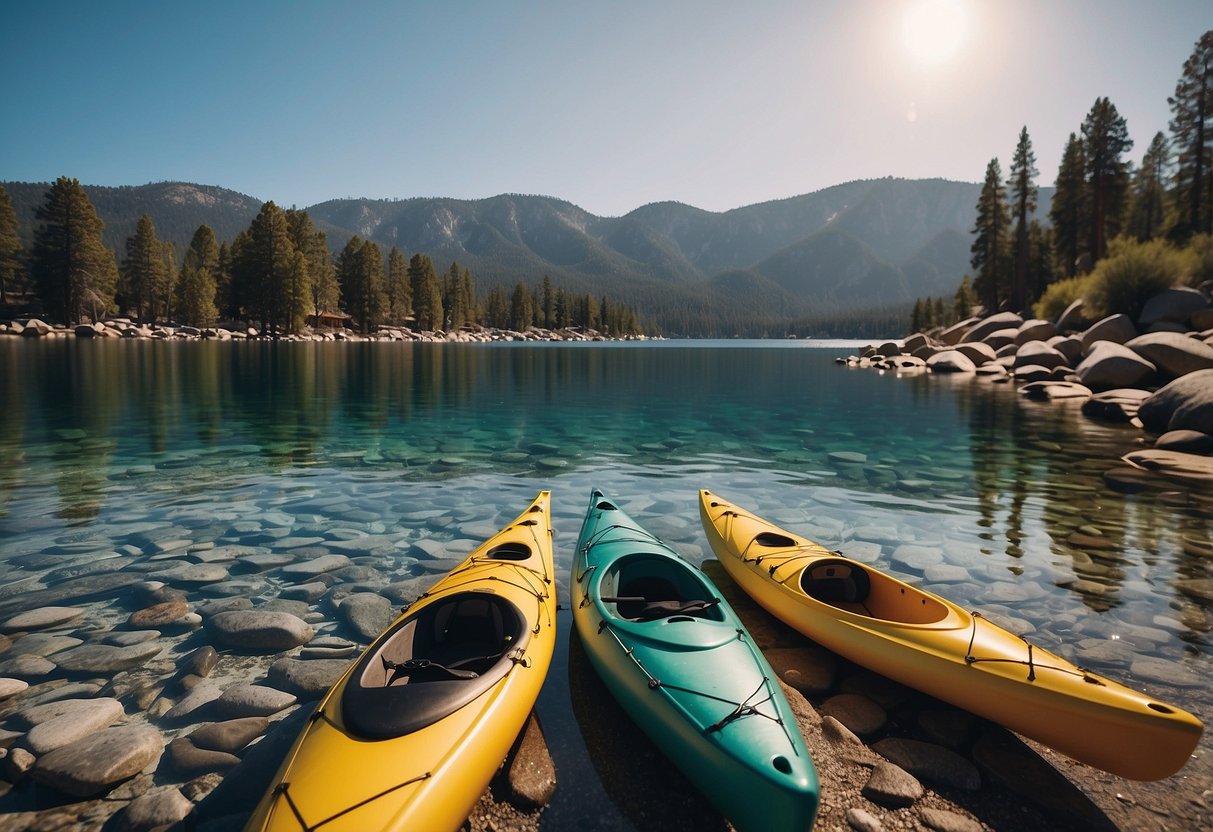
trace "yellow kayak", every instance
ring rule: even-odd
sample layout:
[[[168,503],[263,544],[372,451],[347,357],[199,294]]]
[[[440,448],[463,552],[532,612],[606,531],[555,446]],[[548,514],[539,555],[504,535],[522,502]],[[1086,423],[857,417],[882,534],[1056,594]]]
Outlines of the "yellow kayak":
[[[542,491],[518,518],[475,550],[417,600],[373,643],[330,690],[299,737],[247,825],[247,830],[309,830],[321,827],[327,832],[379,830],[455,830],[463,824],[517,737],[534,705],[553,656],[556,608],[549,491]]]
[[[699,513],[711,547],[731,577],[766,610],[816,642],[872,670],[996,722],[1082,762],[1123,777],[1140,780],[1162,779],[1178,771],[1189,759],[1202,733],[1202,724],[1194,715],[1080,668],[950,602],[788,532],[702,489]]]

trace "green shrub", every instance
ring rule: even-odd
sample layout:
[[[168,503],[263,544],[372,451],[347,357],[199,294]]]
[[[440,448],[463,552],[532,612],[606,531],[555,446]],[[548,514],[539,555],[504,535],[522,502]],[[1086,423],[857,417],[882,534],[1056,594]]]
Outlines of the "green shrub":
[[[1187,284],[1196,288],[1206,281],[1213,280],[1213,235],[1207,234],[1198,234],[1191,238],[1184,253],[1187,259]]]
[[[1091,283],[1085,295],[1088,317],[1096,319],[1109,315],[1124,313],[1136,322],[1147,300],[1155,295],[1181,282],[1185,275],[1188,257],[1163,240],[1157,239],[1142,243],[1118,237],[1110,247],[1109,256],[1099,262],[1091,274]]]
[[[1091,275],[1085,275],[1063,279],[1049,285],[1042,296],[1033,306],[1033,311],[1036,318],[1056,322],[1064,311],[1077,299],[1084,297],[1091,282]]]

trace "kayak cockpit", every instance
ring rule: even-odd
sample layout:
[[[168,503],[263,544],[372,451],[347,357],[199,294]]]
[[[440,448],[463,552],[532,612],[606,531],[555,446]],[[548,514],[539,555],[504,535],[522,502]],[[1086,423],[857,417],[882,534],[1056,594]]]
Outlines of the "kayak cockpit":
[[[724,617],[719,608],[720,600],[698,576],[690,565],[664,554],[635,553],[615,559],[600,582],[600,600],[615,617],[632,621],[650,621],[662,619],[689,618],[723,621]]]
[[[410,733],[431,724],[471,702],[502,679],[522,655],[531,633],[520,610],[506,599],[488,593],[471,591],[450,595],[425,605],[392,627],[374,649],[367,651],[354,669],[342,697],[341,712],[346,729],[352,734],[366,739],[384,739]]]
[[[933,624],[944,620],[950,613],[949,607],[934,596],[910,586],[883,573],[846,558],[816,558],[801,571],[800,588],[809,597],[845,611],[877,619],[907,624]]]

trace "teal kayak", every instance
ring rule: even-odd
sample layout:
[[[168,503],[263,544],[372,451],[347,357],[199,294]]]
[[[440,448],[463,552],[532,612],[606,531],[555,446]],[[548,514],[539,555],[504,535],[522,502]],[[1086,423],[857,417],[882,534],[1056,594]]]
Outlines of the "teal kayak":
[[[573,564],[571,599],[575,625],[589,660],[613,695],[644,732],[738,830],[808,830],[812,825],[818,805],[818,782],[814,765],[775,675],[741,623],[707,576],[641,527],[596,489],[580,533]]]

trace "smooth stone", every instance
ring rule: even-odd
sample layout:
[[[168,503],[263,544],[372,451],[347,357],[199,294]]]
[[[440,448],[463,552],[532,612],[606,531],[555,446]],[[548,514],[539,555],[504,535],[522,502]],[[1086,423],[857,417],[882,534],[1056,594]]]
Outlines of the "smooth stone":
[[[181,661],[180,665],[184,673],[189,673],[204,678],[208,676],[218,663],[219,656],[216,650],[210,645],[205,645],[193,651]]]
[[[74,607],[52,606],[43,606],[38,609],[30,610],[13,616],[0,625],[0,630],[7,633],[43,629],[62,625],[74,621],[83,616],[84,610]]]
[[[202,616],[204,620],[224,612],[251,610],[254,606],[248,597],[231,597],[210,602],[200,607],[196,611]]]
[[[912,544],[905,544],[897,547],[891,555],[892,562],[912,570],[920,572],[927,567],[942,564],[944,560],[943,552],[938,548]]]
[[[80,645],[84,643],[82,639],[70,636],[58,635],[47,633],[33,633],[17,639],[13,644],[12,651],[15,655],[26,654],[42,656],[46,657]]]
[[[350,662],[347,658],[331,658],[308,659],[283,658],[276,661],[269,668],[266,678],[267,682],[274,687],[295,695],[302,701],[309,701],[323,696],[349,667]]]
[[[121,705],[115,699],[109,698],[103,700],[76,698],[74,699],[64,699],[25,707],[13,713],[10,719],[15,725],[28,730],[45,723],[76,714],[84,714],[98,707],[92,704],[99,701],[106,703],[100,707],[112,707],[112,705]]]
[[[23,743],[34,755],[40,756],[81,739],[112,724],[124,715],[123,705],[115,699],[106,697],[89,700],[67,700],[59,704],[77,703],[75,707],[55,718],[36,724],[25,736]]]
[[[103,635],[100,643],[120,647],[128,647],[152,641],[161,635],[159,630],[150,630],[116,631]]]
[[[917,777],[935,784],[970,790],[977,790],[981,784],[980,774],[971,762],[949,749],[929,743],[905,738],[887,738],[872,744],[872,749]]]
[[[774,648],[765,651],[765,656],[777,676],[793,688],[807,695],[825,693],[834,687],[837,670],[837,660],[833,654],[821,648],[796,647],[794,648]]]
[[[26,690],[29,686],[28,682],[23,680],[5,677],[0,679],[0,700],[9,698]]]
[[[15,677],[23,679],[38,679],[47,676],[55,671],[56,665],[49,660],[41,656],[22,654],[0,662],[0,676]]]
[[[9,783],[16,784],[22,783],[36,763],[37,759],[34,755],[24,748],[16,747],[8,749],[8,753],[0,761],[0,769]]]
[[[870,736],[881,730],[887,722],[887,714],[884,709],[868,698],[858,694],[843,693],[833,696],[822,704],[819,710],[823,716],[832,716],[860,737]]]
[[[189,716],[202,707],[208,705],[219,697],[223,692],[222,686],[213,681],[205,681],[192,688],[164,714],[164,719],[170,721],[180,720]]]
[[[892,763],[881,761],[874,766],[868,780],[861,790],[862,795],[873,802],[891,808],[901,808],[911,805],[925,794],[925,789],[915,777],[900,767]]]
[[[247,568],[253,571],[260,572],[284,566],[293,562],[295,557],[279,553],[259,553],[239,557],[236,565]]]
[[[187,737],[178,737],[169,743],[168,749],[173,767],[179,773],[185,775],[195,775],[229,770],[239,764],[240,758],[231,753],[217,750],[199,748]]]
[[[948,564],[934,564],[926,567],[923,571],[924,579],[930,584],[943,583],[954,583],[967,581],[970,577],[969,572],[965,567]]]
[[[884,828],[880,820],[874,815],[864,809],[852,807],[847,809],[845,815],[847,824],[856,832],[883,832]]]
[[[309,645],[302,648],[297,655],[297,658],[307,660],[324,660],[350,658],[357,656],[362,649],[357,645],[351,645],[344,647],[318,647]]]
[[[981,832],[986,828],[978,821],[951,811],[926,807],[919,811],[919,816],[925,825],[936,832]]]
[[[177,787],[171,787],[141,795],[129,803],[123,811],[120,819],[124,829],[128,832],[139,832],[166,829],[182,821],[192,812],[194,804]]]
[[[285,588],[279,593],[279,598],[290,600],[296,600],[305,602],[309,604],[313,603],[323,596],[329,589],[328,585],[319,581],[301,584]]]
[[[279,571],[284,577],[295,578],[310,578],[320,574],[342,568],[351,564],[350,558],[345,555],[329,555],[302,562],[289,564],[282,567]]]
[[[127,622],[129,626],[140,629],[162,627],[177,621],[189,612],[189,606],[183,598],[164,602],[137,611],[131,614]]]
[[[1164,683],[1178,687],[1191,688],[1204,686],[1207,682],[1205,678],[1193,672],[1184,665],[1161,659],[1143,656],[1133,661],[1130,666],[1130,672],[1134,677],[1145,680]]]
[[[350,595],[342,601],[339,612],[341,616],[355,633],[367,642],[372,641],[390,625],[394,617],[392,604],[388,599],[376,593],[361,592]]]
[[[1167,432],[1158,438],[1155,443],[1155,449],[1201,454],[1213,454],[1213,436],[1201,432],[1190,430],[1177,430]]]
[[[222,645],[245,649],[282,651],[304,644],[311,639],[314,633],[312,626],[296,616],[283,612],[261,612],[254,610],[221,612],[207,620],[206,627]]]
[[[216,712],[227,719],[233,719],[254,716],[270,716],[293,705],[298,701],[295,695],[268,686],[245,684],[237,684],[226,689],[214,702]]]
[[[166,647],[159,643],[147,643],[123,647],[102,644],[86,645],[74,648],[56,656],[56,663],[60,669],[74,673],[91,673],[108,674],[141,666],[162,652]]]
[[[191,584],[210,584],[222,582],[229,578],[228,569],[223,565],[211,563],[184,565],[164,572],[156,573],[157,577],[176,583]]]
[[[1190,579],[1183,579],[1175,581],[1175,587],[1183,594],[1191,598],[1208,601],[1213,601],[1213,578],[1192,578]]]
[[[537,717],[532,713],[523,730],[521,739],[507,772],[507,780],[510,790],[512,803],[523,809],[541,808],[549,803],[556,788],[556,771],[545,739]]]
[[[88,797],[108,791],[121,782],[134,776],[158,759],[164,748],[164,739],[156,729],[146,725],[129,725],[104,729],[74,743],[55,750],[40,758],[31,773],[34,780],[75,797]]]
[[[188,739],[199,749],[223,752],[234,754],[238,752],[254,739],[263,734],[269,726],[269,720],[263,716],[254,716],[201,725],[188,735]]]
[[[828,458],[832,461],[847,464],[863,464],[867,462],[867,456],[863,453],[848,451],[834,451],[827,454]]]

